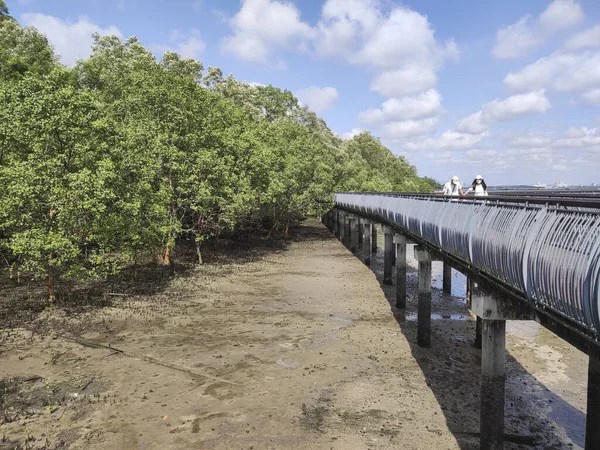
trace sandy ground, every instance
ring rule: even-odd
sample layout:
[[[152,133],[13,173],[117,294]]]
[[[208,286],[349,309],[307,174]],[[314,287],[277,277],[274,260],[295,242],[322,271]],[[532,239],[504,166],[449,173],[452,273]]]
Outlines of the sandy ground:
[[[420,349],[416,344],[416,262],[409,257],[409,301],[405,315],[391,308],[395,287],[381,286],[382,253],[378,252],[370,269],[331,236],[320,223],[309,221],[292,231],[290,238],[272,243],[257,241],[223,250],[227,255],[198,269],[180,271],[149,289],[118,286],[120,295],[91,298],[87,306],[67,304],[43,311],[31,302],[12,314],[11,283],[4,285],[0,315],[6,323],[0,334],[0,449],[24,448],[41,449],[478,449],[480,352],[472,347],[475,327],[464,302],[464,277],[454,273],[453,296],[441,294],[441,263],[434,263],[434,291],[432,349]],[[508,327],[506,432],[534,440],[533,444],[507,443],[506,448],[581,448],[584,440],[587,357],[531,322],[511,322]]]

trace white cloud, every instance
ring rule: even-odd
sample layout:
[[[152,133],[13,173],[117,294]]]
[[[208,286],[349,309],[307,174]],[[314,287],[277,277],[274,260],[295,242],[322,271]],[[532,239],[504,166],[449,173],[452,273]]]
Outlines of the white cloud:
[[[459,54],[458,47],[452,39],[442,44],[435,37],[434,30],[427,17],[405,6],[389,5],[379,0],[327,0],[322,8],[321,17],[315,29],[314,43],[316,52],[322,57],[338,59],[352,64],[366,67],[375,74],[370,89],[389,98],[379,108],[363,111],[359,116],[359,121],[364,125],[372,127],[381,132],[382,137],[393,140],[401,140],[431,133],[437,128],[438,116],[443,113],[440,94],[434,89],[437,79],[436,73],[446,60],[457,59]]]
[[[417,96],[412,97],[394,98],[388,100],[383,103],[381,109],[370,109],[359,114],[359,121],[367,125],[376,125],[382,122],[389,121],[399,121],[413,119],[419,119],[437,116],[443,112],[441,105],[442,98],[437,90],[431,89]]]
[[[429,149],[451,149],[455,150],[460,149],[470,149],[479,144],[490,135],[488,132],[478,134],[462,133],[451,130],[447,130],[437,138],[429,138],[418,141],[408,142],[405,147],[410,150]]]
[[[424,91],[433,88],[436,82],[436,74],[445,60],[458,58],[459,51],[455,42],[451,40],[443,44],[439,43],[434,36],[434,30],[426,17],[404,6],[396,6],[386,12],[380,0],[328,0],[323,7],[320,21],[316,27],[315,45],[317,53],[324,57],[341,59],[350,63],[362,65],[374,71],[375,77],[371,85],[371,89],[388,97],[400,97]]]
[[[581,94],[581,98],[586,104],[595,106],[599,106],[600,104],[600,88],[596,88]]]
[[[600,147],[600,128],[588,128],[584,126],[579,127],[574,127],[569,129],[564,135],[564,137],[560,138],[553,143],[553,147],[560,148]]]
[[[307,105],[312,111],[319,112],[331,109],[340,96],[336,88],[332,87],[309,87],[295,92],[295,94],[301,103]]]
[[[481,133],[487,130],[488,125],[483,122],[482,115],[482,110],[458,121],[456,129],[460,132],[464,133],[468,133],[475,134]]]
[[[543,148],[547,147],[551,145],[553,141],[553,136],[548,133],[541,133],[528,132],[524,133],[511,134],[508,138],[508,142],[510,146],[520,149]]]
[[[375,0],[327,0],[323,6],[320,20],[316,28],[318,36],[316,48],[317,52],[323,56],[346,59],[353,61],[365,37],[373,33],[382,20],[382,14],[379,8],[379,2]]]
[[[584,18],[583,11],[577,2],[573,0],[554,0],[539,17],[539,24],[542,29],[548,32],[554,32],[570,28],[580,23]]]
[[[204,50],[206,46],[203,40],[195,36],[191,36],[185,41],[177,44],[175,50],[183,57],[188,57],[198,59],[200,55]]]
[[[195,29],[192,29],[187,32],[183,32],[180,30],[176,29],[171,31],[169,39],[169,44],[163,44],[151,45],[150,48],[160,55],[168,51],[174,51],[184,58],[193,58],[198,60],[205,49],[206,45],[202,39],[199,31]]]
[[[265,64],[269,62],[272,54],[276,49],[289,48],[297,40],[309,37],[312,33],[311,27],[300,20],[300,12],[293,4],[275,0],[243,0],[241,10],[229,20],[234,33],[224,39],[221,46],[223,53],[230,53],[245,61]]]
[[[518,20],[515,24],[510,25],[497,31],[497,43],[493,50],[494,57],[499,58],[514,58],[518,57],[527,50],[540,44],[542,40],[540,36],[536,35],[531,29],[530,22],[531,16],[524,16]]]
[[[584,52],[579,54],[565,53],[558,51],[546,57],[541,58],[517,72],[508,74],[504,80],[504,84],[510,89],[518,92],[546,88],[563,92],[583,92],[600,87],[600,52]]]
[[[340,134],[339,137],[344,140],[349,140],[358,135],[364,131],[360,128],[353,128],[351,131]]]
[[[385,71],[378,74],[374,79],[371,85],[372,90],[388,97],[401,97],[407,95],[413,94],[430,89],[436,85],[437,78],[433,67],[421,66],[408,63],[399,69]]]
[[[530,15],[523,16],[516,23],[507,26],[497,31],[497,42],[492,54],[497,58],[515,58],[521,56],[529,50],[542,44],[556,32],[573,27],[581,22],[584,17],[583,12],[577,2],[573,0],[554,0],[538,18],[535,22]]]
[[[386,139],[399,140],[426,135],[433,132],[437,128],[438,118],[426,118],[428,119],[418,120],[394,121],[383,124],[381,128],[382,137]]]
[[[556,163],[552,165],[552,169],[558,171],[566,171],[570,169],[571,168],[567,165],[568,161],[564,159],[562,159]]]
[[[590,128],[583,126],[570,128],[558,137],[554,133],[529,131],[518,133],[514,133],[508,136],[506,142],[510,146],[504,153],[517,161],[521,168],[527,168],[557,171],[573,170],[573,164],[582,164],[595,167],[599,159],[600,153],[600,128]],[[564,157],[568,154],[568,160]]]
[[[482,115],[483,121],[489,124],[513,119],[517,117],[525,115],[543,113],[550,109],[551,105],[549,101],[546,97],[543,89],[524,94],[520,94],[509,97],[503,100],[493,100],[492,102],[485,104],[482,110]]]
[[[91,53],[93,42],[92,34],[97,32],[101,35],[115,35],[122,38],[122,34],[116,26],[111,26],[104,28],[90,21],[90,19],[84,16],[79,17],[77,22],[64,21],[55,17],[37,13],[33,14],[23,14],[20,21],[26,26],[32,26],[38,29],[41,33],[45,34],[56,50],[56,53],[60,55],[61,62],[70,66],[74,64],[77,59],[86,59]]]
[[[568,50],[579,50],[591,48],[598,47],[600,46],[600,24],[595,26],[587,29],[574,35],[565,42],[564,48]]]
[[[469,162],[472,162],[473,159],[485,161],[487,158],[492,157],[498,155],[498,151],[491,149],[470,149],[465,152],[465,156],[469,157]]]
[[[551,104],[546,97],[543,89],[523,94],[514,95],[503,100],[497,99],[483,105],[482,110],[457,122],[457,130],[468,133],[480,133],[485,130],[488,126],[495,123],[514,119],[521,116],[526,115],[544,113],[551,108]]]

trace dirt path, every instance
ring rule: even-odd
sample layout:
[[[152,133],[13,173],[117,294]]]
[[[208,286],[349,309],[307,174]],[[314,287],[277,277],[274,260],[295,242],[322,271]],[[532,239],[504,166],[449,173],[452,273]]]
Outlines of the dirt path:
[[[0,449],[16,447],[90,449],[437,449],[478,448],[479,352],[469,344],[475,329],[462,298],[445,296],[435,289],[434,306],[433,349],[425,350],[416,347],[415,298],[409,299],[407,316],[395,316],[386,297],[393,298],[393,288],[380,286],[381,255],[376,256],[372,272],[314,221],[293,230],[293,238],[278,250],[261,252],[259,256],[225,264],[208,264],[195,273],[173,278],[160,292],[150,295],[113,296],[112,305],[71,316],[60,310],[45,312],[31,325],[15,330],[3,330],[0,358],[0,404],[5,414],[0,430]],[[585,401],[585,357],[542,330],[516,323],[509,338],[507,432],[536,438],[536,448],[576,448],[581,441],[581,423]],[[416,284],[413,268],[408,286],[412,293]],[[509,443],[506,448],[531,448]],[[569,422],[569,432],[560,424]]]

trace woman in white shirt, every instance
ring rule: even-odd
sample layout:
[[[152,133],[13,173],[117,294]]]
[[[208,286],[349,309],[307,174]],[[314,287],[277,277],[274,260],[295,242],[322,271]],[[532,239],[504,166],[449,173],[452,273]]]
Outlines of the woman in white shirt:
[[[474,180],[472,184],[466,192],[465,195],[472,191],[473,191],[475,196],[478,197],[482,196],[486,196],[488,195],[487,186],[481,175],[477,175]]]

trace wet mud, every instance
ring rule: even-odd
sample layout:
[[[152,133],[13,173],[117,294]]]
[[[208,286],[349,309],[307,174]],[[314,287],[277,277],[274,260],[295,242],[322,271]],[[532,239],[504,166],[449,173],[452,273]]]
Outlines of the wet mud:
[[[395,286],[382,285],[382,232],[378,252],[371,257],[371,267],[367,267],[317,222],[309,221],[290,231],[291,236],[275,244],[253,241],[222,249],[221,255],[202,267],[168,275],[156,273],[157,287],[134,286],[77,308],[65,304],[47,310],[33,299],[26,303],[15,302],[10,289],[23,289],[4,284],[0,308],[4,324],[0,334],[0,449],[397,449],[478,449],[479,442],[480,351],[472,347],[476,325],[465,304],[465,278],[453,271],[452,296],[441,293],[442,264],[434,262],[431,349],[417,346],[417,264],[408,245],[407,311],[395,310]],[[506,448],[562,449],[584,447],[587,357],[533,322],[507,323]]]

